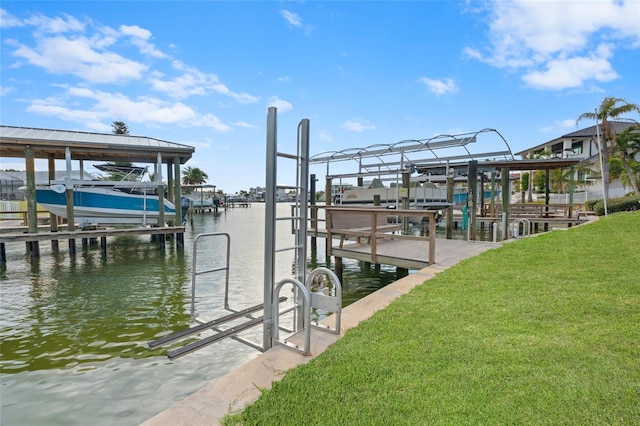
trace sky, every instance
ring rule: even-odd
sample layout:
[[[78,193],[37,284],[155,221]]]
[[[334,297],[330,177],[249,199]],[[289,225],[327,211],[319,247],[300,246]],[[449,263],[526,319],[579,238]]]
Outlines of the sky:
[[[309,118],[311,154],[494,129],[503,137],[477,138],[477,152],[503,150],[505,141],[514,153],[577,130],[576,120],[583,112],[593,112],[605,97],[613,96],[640,104],[640,0],[556,1],[258,1],[3,1],[0,5],[0,123],[5,125],[111,133],[113,121],[125,121],[131,134],[194,146],[196,152],[186,166],[201,168],[216,187],[230,194],[265,184],[266,120],[268,107],[275,106],[278,112],[278,151],[295,152],[298,122]],[[1,158],[0,169],[25,169],[23,160]],[[286,167],[279,167],[278,183],[292,184],[295,178]],[[345,163],[329,173],[357,171],[357,163]],[[321,179],[327,172],[325,165],[310,168]],[[47,170],[44,162],[36,162],[36,170]],[[580,122],[580,128],[596,124]]]

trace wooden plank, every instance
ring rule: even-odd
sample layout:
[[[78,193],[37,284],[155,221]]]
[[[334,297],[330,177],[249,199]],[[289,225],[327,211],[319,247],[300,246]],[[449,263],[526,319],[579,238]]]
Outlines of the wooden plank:
[[[156,235],[161,234],[184,233],[185,226],[170,226],[168,227],[132,228],[114,229],[104,229],[94,230],[72,231],[49,232],[37,233],[8,233],[0,234],[0,243],[4,243],[22,241],[45,241],[65,239],[90,238],[110,237],[136,235]]]

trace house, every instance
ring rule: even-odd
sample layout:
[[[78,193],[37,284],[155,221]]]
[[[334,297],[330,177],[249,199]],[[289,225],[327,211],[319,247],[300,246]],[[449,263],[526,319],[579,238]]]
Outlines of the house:
[[[585,192],[583,201],[576,198],[576,202],[583,202],[589,199],[602,198],[602,187],[596,125],[572,132],[514,154],[524,159],[547,158],[578,158],[583,160],[574,172],[575,192]],[[623,196],[630,190],[624,187],[619,180],[613,180],[609,186],[609,197],[616,197]],[[634,122],[608,121],[612,128],[617,134],[634,125]]]

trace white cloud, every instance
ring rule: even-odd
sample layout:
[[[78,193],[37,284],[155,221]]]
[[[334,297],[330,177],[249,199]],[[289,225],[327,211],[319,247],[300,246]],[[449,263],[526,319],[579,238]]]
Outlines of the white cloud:
[[[231,127],[223,123],[220,119],[212,114],[201,114],[191,107],[181,102],[168,102],[154,97],[140,97],[132,99],[120,93],[106,92],[84,87],[69,87],[65,99],[53,98],[39,99],[32,102],[27,111],[44,115],[57,117],[64,120],[82,123],[88,128],[99,130],[114,120],[120,120],[130,123],[141,123],[148,126],[175,125],[203,127],[209,127],[221,132],[229,131]]]
[[[129,35],[140,39],[147,40],[151,38],[151,32],[136,25],[132,26],[122,25],[119,27],[122,34]]]
[[[29,64],[40,67],[51,73],[58,74],[72,74],[88,82],[101,83],[124,83],[128,81],[140,79],[147,66],[141,63],[128,59],[113,52],[100,52],[93,47],[91,40],[83,37],[72,39],[56,36],[57,37],[39,39],[36,46],[32,48],[14,41],[8,43],[16,47],[13,55],[26,60]]]
[[[342,125],[342,127],[349,131],[358,132],[362,132],[366,130],[374,130],[376,129],[375,125],[364,124],[358,121],[352,120],[346,120]]]
[[[305,34],[310,34],[313,28],[312,26],[303,24],[303,19],[299,15],[295,13],[285,9],[281,9],[280,12],[281,15],[290,26],[303,29],[305,32]]]
[[[292,104],[287,101],[280,99],[276,96],[273,96],[269,98],[267,103],[267,107],[276,107],[280,113],[286,112],[292,109],[293,108]]]
[[[427,86],[428,90],[437,95],[447,94],[450,93],[454,93],[458,91],[458,89],[454,82],[451,78],[440,79],[438,80],[425,77],[421,77],[419,81],[423,83]]]
[[[14,89],[13,87],[5,86],[0,86],[0,96],[3,96],[13,91]]]
[[[152,36],[151,32],[138,26],[131,26],[121,25],[120,28],[121,33],[125,35],[131,36],[131,41],[135,46],[139,48],[140,52],[151,57],[162,58],[168,57],[167,55],[158,49],[151,43],[148,41]]]
[[[571,130],[575,130],[576,126],[576,119],[565,119],[563,120],[557,120],[551,125],[545,126],[538,128],[538,132],[556,134],[560,133],[563,134]]]
[[[561,90],[567,88],[574,88],[583,86],[587,80],[595,80],[599,82],[605,82],[613,80],[617,78],[618,74],[613,70],[606,54],[599,55],[597,54],[607,49],[598,49],[598,52],[589,57],[574,57],[567,59],[552,60],[547,62],[545,70],[526,73],[522,78],[525,83],[534,88],[543,89]]]
[[[24,25],[18,18],[12,15],[4,9],[0,8],[0,28],[6,28],[19,27]]]
[[[248,104],[258,102],[260,98],[244,93],[236,93],[229,90],[227,86],[221,83],[217,75],[210,73],[204,73],[179,61],[173,61],[172,65],[175,70],[183,71],[182,75],[169,79],[163,79],[161,73],[155,73],[155,76],[148,80],[154,90],[163,92],[174,98],[181,99],[194,95],[205,95],[212,91],[216,93],[230,97],[242,104]]]
[[[40,14],[36,14],[23,21],[27,24],[36,27],[39,33],[53,33],[76,32],[83,32],[85,28],[85,24],[73,17],[65,14],[64,18],[58,17],[54,18],[50,18]]]
[[[245,128],[253,129],[257,128],[257,126],[243,121],[239,121],[235,123],[234,122],[234,126]]]
[[[589,2],[579,1],[542,1],[515,0],[485,3],[490,11],[490,48],[484,53],[474,47],[466,47],[462,52],[467,56],[495,67],[524,72],[523,81],[534,88],[559,90],[569,88],[587,87],[590,83],[609,81],[618,77],[610,62],[614,52],[618,48],[640,48],[640,26],[637,21],[640,14],[640,3],[636,0],[605,0]],[[603,55],[602,47],[606,43],[611,51]]]
[[[280,12],[281,16],[287,21],[289,25],[296,27],[303,27],[302,20],[302,18],[298,15],[297,14],[287,10],[281,8]]]

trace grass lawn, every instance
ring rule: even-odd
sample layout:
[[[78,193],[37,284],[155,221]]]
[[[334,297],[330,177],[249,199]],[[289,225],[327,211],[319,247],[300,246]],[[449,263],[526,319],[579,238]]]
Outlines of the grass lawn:
[[[225,419],[226,425],[334,425],[513,424],[640,425],[640,212],[614,214],[596,223],[519,240],[465,261],[437,275],[348,332],[335,345],[309,363],[292,370],[243,412]]]

